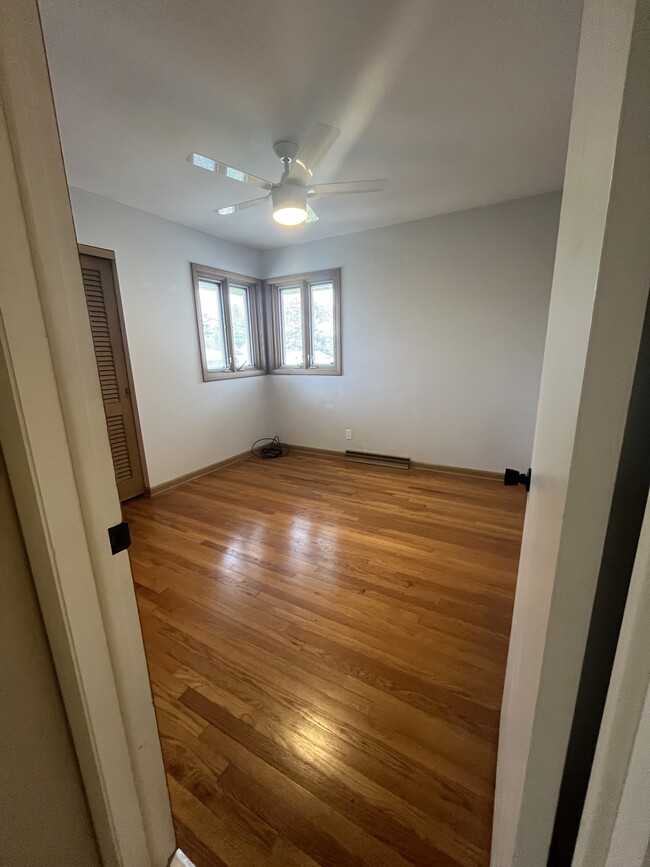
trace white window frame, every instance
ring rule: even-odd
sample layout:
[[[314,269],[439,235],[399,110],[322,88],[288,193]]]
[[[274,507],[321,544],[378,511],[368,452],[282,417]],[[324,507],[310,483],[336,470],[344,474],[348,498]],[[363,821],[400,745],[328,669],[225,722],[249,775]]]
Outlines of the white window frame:
[[[261,285],[258,279],[210,267],[192,263],[191,268],[203,382],[263,375],[267,372],[265,355]],[[208,366],[203,327],[199,285],[199,281],[214,283],[219,287],[219,291],[224,334],[224,346],[227,363],[223,370],[210,370]],[[230,284],[247,289],[251,347],[253,355],[252,366],[241,369],[236,367],[229,299]]]
[[[266,283],[269,317],[270,373],[284,375],[342,375],[341,302],[341,268],[291,275],[268,279]],[[334,364],[330,366],[319,366],[312,363],[313,353],[311,326],[311,287],[316,284],[332,282],[334,299]],[[283,365],[282,360],[282,328],[280,294],[282,289],[300,286],[302,316],[304,357],[301,365]]]

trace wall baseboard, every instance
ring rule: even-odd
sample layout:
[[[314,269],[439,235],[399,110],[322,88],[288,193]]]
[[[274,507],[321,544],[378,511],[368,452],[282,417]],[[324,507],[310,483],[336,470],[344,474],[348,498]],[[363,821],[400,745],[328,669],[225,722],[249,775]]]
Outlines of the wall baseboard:
[[[455,475],[480,479],[503,482],[503,473],[492,471],[482,470],[470,468],[431,464],[422,462],[411,461],[411,469],[415,469],[444,474]]]
[[[214,471],[246,460],[251,457],[251,453],[248,449],[247,451],[237,454],[223,460],[151,487],[145,488],[145,494],[150,497],[153,497],[168,491],[185,483],[209,474]]]
[[[411,461],[411,469],[421,470],[438,473],[468,477],[489,480],[494,480],[501,481],[503,477],[502,473],[491,471],[460,467],[433,464],[416,461]],[[328,450],[293,444],[287,444],[287,446],[293,453],[302,453],[327,457],[344,459],[345,451]]]
[[[154,486],[145,488],[145,495],[153,497],[173,489],[185,483],[211,473],[216,470],[245,461],[251,457],[251,452],[248,450],[231,457],[159,484]],[[502,481],[502,474],[497,472],[411,461],[411,469],[488,480]],[[345,451],[329,450],[293,444],[286,444],[290,451],[294,453],[299,453],[344,460]]]
[[[285,444],[290,451],[294,453],[303,453],[307,454],[333,458],[344,458],[344,451],[330,450],[293,444]]]

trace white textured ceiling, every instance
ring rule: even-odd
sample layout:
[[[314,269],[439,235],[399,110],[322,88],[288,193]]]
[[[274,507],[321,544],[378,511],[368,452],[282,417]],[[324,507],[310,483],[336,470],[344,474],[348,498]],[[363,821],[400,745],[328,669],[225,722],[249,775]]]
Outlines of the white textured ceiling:
[[[41,0],[41,11],[69,183],[211,234],[263,248],[347,233],[559,189],[562,185],[580,22],[582,0],[185,0]],[[342,134],[315,177],[317,182],[385,177],[389,181],[383,193],[313,201],[321,221],[296,228],[278,228],[266,206],[221,218],[213,209],[256,196],[258,190],[193,167],[184,160],[194,150],[276,181],[282,167],[271,151],[274,140],[289,138],[301,143],[317,121],[339,126]]]

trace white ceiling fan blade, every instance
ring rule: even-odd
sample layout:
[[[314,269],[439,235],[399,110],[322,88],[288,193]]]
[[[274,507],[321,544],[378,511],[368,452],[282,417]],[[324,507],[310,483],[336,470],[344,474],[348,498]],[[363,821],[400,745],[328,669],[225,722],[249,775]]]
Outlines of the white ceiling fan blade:
[[[308,197],[319,196],[333,196],[357,193],[383,192],[386,182],[385,178],[377,180],[372,180],[348,182],[328,183],[312,185],[308,185],[307,190]]]
[[[340,134],[340,129],[324,124],[317,124],[314,128],[292,164],[289,176],[291,178],[298,178],[307,183],[312,178],[315,171]]]
[[[266,203],[270,198],[269,196],[265,196],[217,209],[215,212],[223,216],[230,214]]]
[[[198,167],[224,176],[237,181],[253,185],[270,191],[273,185],[272,183],[264,179],[238,169],[221,162],[200,154],[192,153],[187,157],[187,161]]]
[[[304,223],[309,223],[314,222],[320,219],[307,202],[306,208],[307,212],[307,216]]]

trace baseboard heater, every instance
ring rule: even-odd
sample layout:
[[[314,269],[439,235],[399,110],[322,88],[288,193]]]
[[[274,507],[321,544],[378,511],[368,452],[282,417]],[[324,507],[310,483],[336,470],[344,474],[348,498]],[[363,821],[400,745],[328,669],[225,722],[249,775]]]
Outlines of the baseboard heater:
[[[345,450],[345,460],[355,462],[382,466],[387,467],[405,469],[410,469],[411,459],[394,456],[349,450]]]

